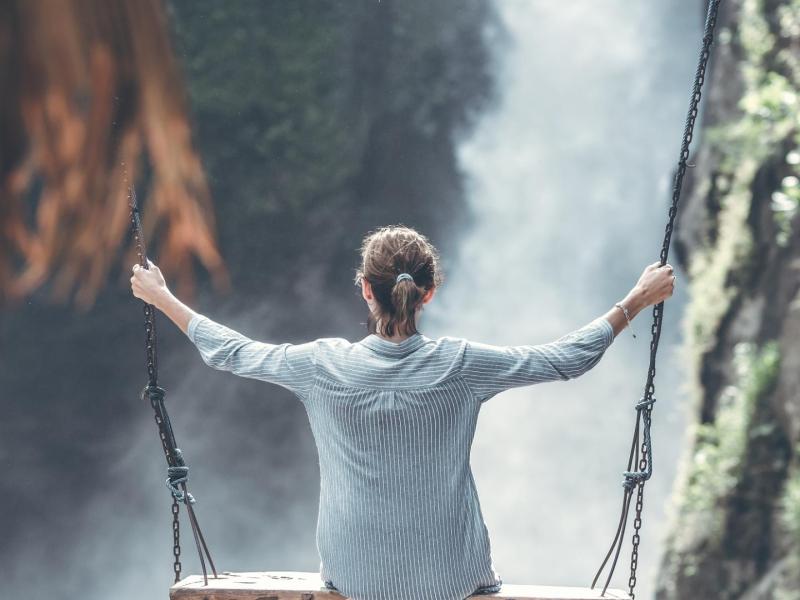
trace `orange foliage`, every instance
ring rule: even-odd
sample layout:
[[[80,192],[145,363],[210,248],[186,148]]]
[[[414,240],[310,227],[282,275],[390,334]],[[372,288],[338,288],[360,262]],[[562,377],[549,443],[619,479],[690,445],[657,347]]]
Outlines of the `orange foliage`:
[[[142,204],[143,229],[150,248],[158,247],[159,259],[153,258],[166,274],[176,276],[180,294],[193,294],[195,257],[211,273],[218,288],[228,288],[228,279],[215,239],[215,224],[206,177],[198,155],[192,145],[185,93],[170,45],[167,18],[159,0],[9,0],[0,6],[0,223],[0,301],[18,301],[52,279],[52,297],[65,302],[74,292],[77,305],[90,307],[111,270],[122,259],[125,277],[135,257],[131,240],[126,184],[145,178],[149,192]]]

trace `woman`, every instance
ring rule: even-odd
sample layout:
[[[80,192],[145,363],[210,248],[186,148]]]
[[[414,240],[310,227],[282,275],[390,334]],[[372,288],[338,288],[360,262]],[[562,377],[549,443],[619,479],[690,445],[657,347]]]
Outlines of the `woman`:
[[[675,277],[671,266],[649,265],[629,293],[602,316],[552,342],[538,345],[496,346],[455,337],[427,338],[416,329],[420,312],[442,282],[437,251],[424,235],[400,225],[380,228],[364,237],[356,281],[369,308],[368,335],[354,344],[343,338],[321,338],[302,344],[271,344],[252,340],[190,309],[170,293],[157,266],[150,263],[149,271],[133,265],[132,294],[164,312],[195,344],[204,362],[214,368],[280,385],[294,392],[305,407],[318,449],[321,481],[316,540],[324,584],[355,600],[460,600],[472,594],[498,591],[502,582],[492,563],[489,540],[468,459],[481,404],[503,390],[542,382],[577,378],[597,364],[607,347],[639,311],[672,295]]]

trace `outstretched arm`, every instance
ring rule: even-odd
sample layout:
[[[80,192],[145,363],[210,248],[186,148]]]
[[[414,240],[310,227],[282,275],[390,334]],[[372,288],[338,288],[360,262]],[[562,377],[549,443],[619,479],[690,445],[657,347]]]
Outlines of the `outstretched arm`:
[[[577,378],[595,366],[614,339],[612,324],[606,318],[598,317],[591,322],[551,342],[533,345],[500,346],[467,340],[462,360],[461,372],[477,400],[484,402],[498,393],[511,388],[558,380],[565,380]]]
[[[628,323],[624,311],[615,305],[602,316],[552,342],[538,345],[500,346],[468,341],[463,355],[462,373],[476,397],[482,402],[506,389],[550,381],[572,379],[580,376],[595,366],[616,336]],[[658,262],[647,266],[638,282],[620,303],[624,306],[630,319],[647,306],[655,304],[672,295],[674,280],[671,266],[658,267]]]
[[[158,267],[149,261],[149,270],[134,264],[131,280],[133,295],[155,306],[171,319],[189,338],[196,346],[204,362],[209,366],[241,376],[277,384],[294,392],[301,400],[305,399],[313,384],[315,373],[314,342],[299,344],[286,343],[274,344],[256,341],[193,310],[184,304],[170,292]]]

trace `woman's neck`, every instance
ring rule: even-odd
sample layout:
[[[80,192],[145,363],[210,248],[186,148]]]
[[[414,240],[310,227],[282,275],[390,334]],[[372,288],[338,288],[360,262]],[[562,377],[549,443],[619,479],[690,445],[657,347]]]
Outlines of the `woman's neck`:
[[[399,343],[413,336],[414,334],[402,336],[396,335],[390,337],[384,336],[378,333],[374,335],[376,335],[382,339],[395,343]]]
[[[390,336],[386,336],[379,333],[381,330],[381,322],[379,318],[375,325],[375,335],[380,338],[394,343],[399,343],[410,337],[414,335],[413,333],[404,335],[395,333],[397,334]]]

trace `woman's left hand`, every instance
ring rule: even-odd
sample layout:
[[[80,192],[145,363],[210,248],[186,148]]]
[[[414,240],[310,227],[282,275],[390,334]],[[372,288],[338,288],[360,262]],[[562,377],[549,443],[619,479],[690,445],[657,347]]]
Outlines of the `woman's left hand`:
[[[130,280],[132,292],[134,296],[141,299],[147,303],[157,306],[162,298],[169,295],[169,291],[164,278],[159,268],[148,259],[147,260],[149,269],[142,268],[140,264],[134,264],[132,268],[133,274]]]

